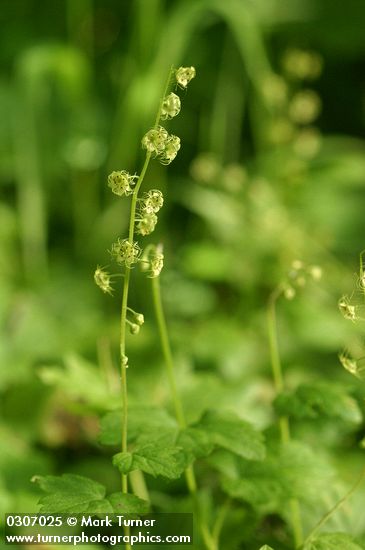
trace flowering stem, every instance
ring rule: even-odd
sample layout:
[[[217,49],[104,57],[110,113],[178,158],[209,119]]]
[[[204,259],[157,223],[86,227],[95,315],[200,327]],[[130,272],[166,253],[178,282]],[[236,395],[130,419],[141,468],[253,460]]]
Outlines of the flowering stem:
[[[120,335],[120,349],[121,367],[122,389],[123,410],[122,415],[122,452],[127,452],[127,437],[128,415],[127,377],[126,350],[126,333],[127,317],[128,299],[131,268],[126,265],[123,288],[121,312]],[[139,189],[140,189],[150,161],[151,153],[148,152],[140,175],[137,182],[132,198],[130,212],[129,235],[129,242],[133,244],[134,238],[134,229],[135,215]],[[128,480],[126,474],[122,474],[122,492],[128,493]]]
[[[127,372],[128,360],[126,354],[126,336],[127,316],[129,288],[131,273],[131,268],[126,265],[125,270],[122,294],[120,329],[120,356],[121,368],[122,400],[123,404],[122,413],[122,423],[121,427],[122,437],[122,441],[121,448],[122,452],[127,452],[128,448],[128,404],[127,381]],[[142,184],[151,159],[151,152],[147,152],[144,163],[133,193],[130,210],[129,227],[128,240],[132,245],[134,241],[135,222],[138,194]],[[161,115],[161,111],[163,100],[169,85],[172,70],[171,68],[156,118],[154,126],[156,128],[159,122]],[[123,493],[128,493],[128,478],[127,474],[122,474],[121,479]],[[129,527],[126,527],[126,534],[129,534]],[[126,549],[130,550],[130,546],[127,542]]]
[[[275,389],[278,394],[282,392],[284,388],[284,384],[278,344],[276,314],[276,302],[283,292],[282,286],[278,286],[276,290],[270,295],[268,303],[267,316],[268,329],[270,353],[272,372],[274,381]],[[287,417],[281,417],[279,421],[281,439],[283,443],[287,443],[290,439],[290,433],[288,419]]]
[[[280,284],[272,293],[269,298],[267,309],[267,321],[269,341],[270,355],[271,365],[275,388],[278,394],[282,392],[284,388],[284,380],[283,376],[278,343],[276,316],[276,302],[283,293],[284,289]],[[300,508],[298,500],[294,498],[290,500],[290,506],[291,520],[295,543],[297,548],[300,547],[303,541],[303,535]],[[287,444],[290,440],[290,431],[288,417],[282,416],[279,420],[280,432],[282,444]]]
[[[160,277],[155,277],[151,279],[152,283],[152,288],[154,308],[158,326],[162,350],[165,362],[166,371],[170,386],[177,421],[181,430],[185,429],[187,425],[183,408],[177,388],[173,358],[168,334],[167,327],[161,296],[160,281]],[[188,489],[193,498],[195,508],[197,516],[199,528],[205,545],[208,550],[217,550],[218,546],[215,540],[211,534],[201,514],[199,503],[197,496],[197,485],[193,466],[189,466],[185,471],[185,475]]]

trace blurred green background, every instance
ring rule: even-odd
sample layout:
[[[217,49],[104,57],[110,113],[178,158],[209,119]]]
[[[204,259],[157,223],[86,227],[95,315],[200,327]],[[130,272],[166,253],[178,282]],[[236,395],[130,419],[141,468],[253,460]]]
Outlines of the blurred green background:
[[[363,386],[342,369],[336,356],[345,347],[359,354],[362,347],[362,328],[343,319],[336,308],[340,295],[353,292],[359,252],[365,247],[365,128],[365,3],[357,0],[298,0],[48,0],[3,0],[1,4],[0,151],[0,365],[1,420],[0,425],[0,511],[35,511],[38,494],[29,481],[33,474],[71,472],[89,475],[115,489],[119,479],[97,442],[98,415],[119,405],[118,344],[119,298],[102,295],[92,282],[95,265],[110,265],[110,243],[127,232],[128,200],[116,200],[106,185],[111,170],[139,171],[143,157],[139,141],[153,123],[161,91],[170,65],[195,65],[198,75],[181,95],[183,111],[168,127],[183,140],[178,157],[168,169],[153,161],[145,187],[162,189],[166,200],[157,229],[148,240],[164,243],[165,265],[161,282],[177,366],[179,386],[189,419],[195,420],[203,409],[217,405],[234,409],[261,429],[268,429],[274,420],[271,404],[274,394],[270,372],[265,313],[268,296],[285,277],[294,259],[322,267],[322,281],[306,285],[292,302],[279,302],[279,337],[288,388],[310,380],[333,380],[349,388],[363,407]],[[130,352],[129,387],[131,402],[170,406],[168,388],[161,370],[161,359],[148,279],[134,270],[131,293],[133,308],[144,313],[147,320],[140,335],[128,340]],[[324,450],[347,484],[361,459],[357,444],[361,436],[361,424],[345,430],[331,424],[318,431],[298,421],[297,436]],[[346,519],[353,531],[364,533],[365,525],[359,511]],[[156,489],[174,493],[175,487],[161,487],[155,481]]]

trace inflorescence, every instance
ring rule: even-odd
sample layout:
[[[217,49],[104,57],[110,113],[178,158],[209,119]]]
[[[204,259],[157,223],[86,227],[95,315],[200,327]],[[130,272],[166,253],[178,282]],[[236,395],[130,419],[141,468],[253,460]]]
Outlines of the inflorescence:
[[[112,245],[110,251],[111,256],[117,264],[127,270],[131,269],[139,263],[142,271],[150,278],[158,277],[162,271],[164,258],[162,246],[150,244],[143,250],[133,238],[135,233],[143,237],[152,234],[158,222],[158,213],[163,206],[164,200],[162,192],[157,189],[151,189],[140,196],[133,197],[135,211],[134,224],[130,230],[129,238],[118,238]],[[142,147],[147,153],[147,163],[150,157],[158,159],[163,165],[168,165],[176,158],[181,145],[179,137],[168,132],[164,127],[159,124],[160,120],[169,120],[178,115],[181,109],[181,100],[176,93],[170,92],[162,99],[158,119],[154,127],[147,131],[142,140]],[[113,193],[121,197],[137,195],[141,181],[141,176],[131,174],[125,170],[119,170],[111,173],[108,177],[108,185]],[[174,71],[175,86],[186,90],[188,84],[195,76],[196,72],[194,67],[181,67]],[[98,266],[94,274],[95,283],[106,293],[112,294],[113,289],[110,281],[113,276],[102,268]],[[132,317],[126,321],[132,334],[137,334],[144,321],[143,314],[135,312],[128,307],[129,313]],[[125,367],[129,359],[125,356]]]

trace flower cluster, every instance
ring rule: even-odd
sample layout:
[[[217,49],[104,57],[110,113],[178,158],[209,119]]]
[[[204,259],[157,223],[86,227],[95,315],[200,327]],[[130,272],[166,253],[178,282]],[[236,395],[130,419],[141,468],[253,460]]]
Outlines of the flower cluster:
[[[142,198],[138,200],[139,212],[139,218],[137,218],[137,224],[136,229],[138,234],[144,236],[148,235],[153,232],[157,223],[158,219],[156,214],[161,208],[163,204],[163,196],[161,191],[153,189],[144,194]]]
[[[132,315],[132,320],[128,319],[126,319],[126,321],[129,327],[130,333],[134,335],[139,333],[140,329],[140,328],[144,323],[144,315],[141,313],[136,312],[128,306],[127,309],[128,313]]]
[[[175,158],[180,148],[180,138],[176,136],[168,134],[167,130],[161,126],[158,126],[150,130],[145,134],[142,140],[142,147],[155,156],[160,158],[161,164],[170,164]]]
[[[296,294],[296,288],[303,288],[307,283],[308,277],[315,281],[319,281],[322,276],[322,269],[318,266],[314,265],[308,266],[304,264],[301,260],[296,260],[292,262],[291,268],[288,273],[288,277],[287,281],[284,285],[284,296],[289,300],[293,299]]]
[[[157,214],[163,205],[164,201],[161,191],[154,189],[144,193],[142,197],[134,196],[132,201],[129,237],[124,239],[119,238],[111,246],[110,254],[120,266],[130,269],[139,262],[143,271],[147,272],[149,277],[157,277],[161,273],[164,257],[161,246],[148,245],[142,254],[142,249],[134,239],[134,232],[142,236],[147,236],[153,232],[158,221]],[[162,164],[168,165],[175,159],[181,146],[179,137],[168,132],[164,127],[159,124],[160,120],[170,120],[179,114],[181,107],[181,100],[176,93],[170,92],[162,99],[156,125],[147,132],[142,139],[142,146],[147,152],[147,166],[150,157],[157,157]],[[135,189],[140,187],[144,174],[140,176],[131,174],[125,170],[119,170],[111,173],[108,177],[108,185],[114,194],[121,196],[138,195]],[[173,71],[177,86],[185,90],[189,83],[195,76],[196,72],[194,67],[181,67]],[[98,266],[94,275],[95,283],[105,292],[111,294],[113,289],[110,283],[111,275]],[[137,334],[144,321],[143,315],[128,309],[134,315],[133,319],[126,319],[132,333]],[[124,366],[128,366],[128,357],[122,354],[122,362]],[[136,224],[132,227],[133,222]]]
[[[193,67],[181,67],[175,71],[175,77],[178,85],[183,88],[185,89],[191,80],[195,77],[196,73],[195,68]]]
[[[141,250],[137,242],[130,243],[127,239],[123,239],[118,238],[116,242],[112,244],[112,248],[110,252],[115,259],[117,263],[121,265],[125,265],[126,267],[131,268],[134,264],[138,262]]]
[[[112,293],[113,289],[110,282],[111,277],[109,273],[99,266],[97,266],[97,267],[94,274],[94,280],[98,287],[105,293],[113,294]]]
[[[127,196],[133,194],[133,187],[135,184],[138,177],[137,175],[133,175],[133,176],[123,169],[122,171],[113,171],[108,177],[108,186],[111,188],[112,192],[119,196]]]
[[[316,52],[297,49],[291,49],[285,52],[282,62],[284,70],[290,78],[301,80],[312,80],[318,78],[321,73],[323,65],[322,57]]]

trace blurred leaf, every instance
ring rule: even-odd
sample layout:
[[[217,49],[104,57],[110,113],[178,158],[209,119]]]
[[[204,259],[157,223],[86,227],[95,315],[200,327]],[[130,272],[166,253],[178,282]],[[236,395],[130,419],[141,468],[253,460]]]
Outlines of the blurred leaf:
[[[132,442],[144,436],[148,436],[152,431],[157,433],[160,430],[165,430],[168,428],[174,432],[177,428],[176,421],[163,409],[154,407],[130,406],[128,414],[128,440]],[[122,410],[116,410],[106,414],[101,420],[100,425],[100,431],[99,442],[105,445],[121,445]]]
[[[217,304],[217,300],[214,290],[208,285],[193,279],[186,278],[175,272],[170,271],[163,279],[162,289],[164,301],[169,309],[176,315],[187,317],[198,315],[203,315],[212,312],[215,308]]]
[[[333,533],[329,534],[324,534],[320,535],[303,546],[303,550],[337,550],[341,549],[346,550],[363,550],[364,546],[358,545],[351,536],[343,533]]]
[[[10,492],[14,496],[19,493],[34,493],[34,488],[29,481],[35,471],[42,473],[46,473],[51,468],[52,464],[50,456],[36,448],[30,443],[24,439],[11,427],[4,423],[0,425],[0,469],[3,481],[5,486]]]
[[[231,497],[237,498],[249,503],[265,513],[282,513],[286,508],[288,501],[294,497],[304,503],[317,502],[319,493],[324,498],[333,478],[333,472],[327,461],[302,443],[292,442],[281,447],[276,455],[272,451],[266,459],[260,462],[245,461],[241,459],[237,462],[238,470],[234,477],[225,477],[223,481],[223,487]],[[219,468],[219,462],[215,465]]]
[[[208,189],[197,185],[192,186],[186,183],[183,188],[184,191],[179,198],[186,208],[202,217],[206,222],[210,224],[212,232],[219,236],[233,236],[242,227],[243,207],[235,198],[225,193],[209,188]]]
[[[186,429],[180,431],[176,440],[176,445],[181,447],[186,457],[187,463],[191,462],[196,458],[204,457],[210,454],[213,449],[213,444],[209,435],[205,431],[197,429],[193,427],[189,427]]]
[[[72,399],[80,401],[92,407],[103,410],[119,402],[119,397],[111,394],[102,372],[93,365],[75,354],[72,354],[65,358],[65,367],[42,367],[38,369],[39,376],[45,384],[56,386]]]
[[[232,277],[232,273],[230,267],[234,262],[234,251],[227,248],[221,248],[209,242],[197,242],[185,246],[182,253],[182,261],[185,272],[194,277],[209,281],[229,281]]]
[[[110,494],[107,498],[111,505],[114,513],[118,513],[122,512],[125,514],[146,514],[149,510],[150,506],[149,503],[132,494],[127,494],[120,492]]]
[[[13,503],[14,497],[12,493],[6,489],[5,485],[1,479],[0,480],[0,512],[3,516],[4,515],[9,512],[9,510],[13,509]]]
[[[295,418],[316,418],[320,416],[325,416],[332,418],[340,419],[346,422],[357,424],[361,423],[362,419],[362,415],[361,410],[356,401],[346,393],[342,387],[333,383],[321,382],[310,384],[302,384],[293,392],[289,392],[279,395],[274,402],[275,407],[279,415],[287,416],[291,416]]]
[[[42,89],[47,79],[54,79],[65,99],[72,101],[83,98],[89,82],[90,76],[90,68],[88,60],[80,50],[67,45],[57,44],[45,44],[35,46],[25,51],[18,61],[18,73],[25,90],[34,94],[39,93],[43,94]],[[51,81],[47,82],[50,86]]]

